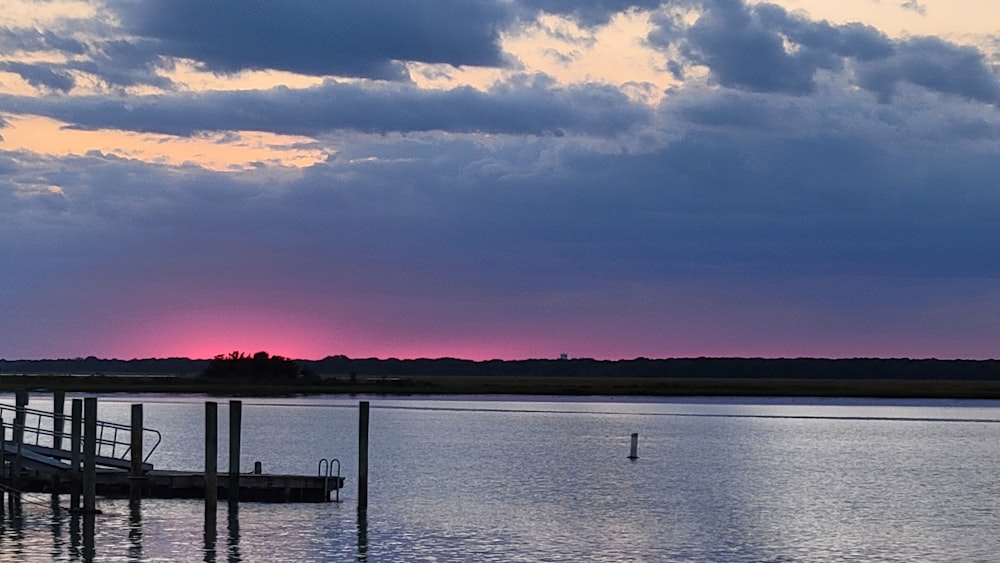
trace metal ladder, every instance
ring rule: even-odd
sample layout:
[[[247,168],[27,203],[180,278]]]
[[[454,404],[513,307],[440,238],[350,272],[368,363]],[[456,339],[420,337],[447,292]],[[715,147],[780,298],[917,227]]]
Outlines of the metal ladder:
[[[339,495],[341,474],[340,476],[341,465],[338,459],[334,458],[328,459],[324,458],[319,460],[318,465],[318,476],[324,477],[324,497],[329,501],[329,482],[331,477],[335,477],[335,502],[340,502]],[[336,463],[336,475],[332,473],[333,463]]]

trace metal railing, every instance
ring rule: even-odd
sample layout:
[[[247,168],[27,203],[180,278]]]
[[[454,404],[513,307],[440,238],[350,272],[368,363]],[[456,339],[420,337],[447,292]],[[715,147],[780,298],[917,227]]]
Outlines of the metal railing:
[[[5,441],[16,441],[18,432],[22,432],[22,444],[70,451],[71,433],[71,416],[23,407],[23,423],[17,424],[19,407],[0,404],[0,418],[3,422],[4,436],[0,436]],[[97,456],[125,460],[130,458],[132,430],[129,425],[96,420],[96,434]],[[160,431],[143,427],[143,444],[151,444],[143,458],[145,463],[161,441]],[[82,436],[81,443],[77,445],[77,451],[82,451]]]

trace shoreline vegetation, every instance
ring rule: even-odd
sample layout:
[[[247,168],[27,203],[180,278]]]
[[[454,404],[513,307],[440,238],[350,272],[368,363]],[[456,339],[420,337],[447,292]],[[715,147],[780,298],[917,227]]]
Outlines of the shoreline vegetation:
[[[235,396],[340,395],[532,395],[581,396],[715,396],[1000,399],[1000,360],[810,359],[715,358],[607,360],[582,359],[491,361],[484,362],[449,358],[411,360],[333,357],[312,361],[286,359],[261,352],[249,357],[236,352],[210,360],[175,359],[115,360],[96,359],[0,361],[0,393],[24,389],[95,393],[186,393]],[[265,366],[269,371],[252,371],[254,366]]]
[[[50,374],[5,376],[0,379],[0,392],[13,392],[20,389],[43,391],[60,390],[79,393],[178,394],[203,394],[217,396],[365,395],[509,395],[562,396],[707,397],[796,397],[889,398],[1000,399],[1000,381],[938,380],[830,379],[632,378],[577,378],[419,376],[403,378],[369,378],[352,382],[347,379],[326,380],[319,384],[289,384],[209,382],[189,377],[167,376],[83,376]]]

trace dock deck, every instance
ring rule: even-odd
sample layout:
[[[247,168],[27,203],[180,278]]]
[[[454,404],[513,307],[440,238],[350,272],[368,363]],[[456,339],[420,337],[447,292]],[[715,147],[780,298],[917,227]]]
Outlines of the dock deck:
[[[271,474],[240,474],[238,495],[239,501],[262,502],[328,502],[333,491],[343,487],[344,477],[331,477]],[[142,477],[142,497],[167,499],[174,498],[205,498],[205,475],[199,472],[168,470],[152,470]],[[62,494],[72,494],[73,484],[65,475],[32,472],[22,474],[18,489],[23,492]],[[96,474],[95,488],[98,496],[114,498],[126,498],[130,496],[132,479],[128,473],[118,470],[99,470]],[[230,496],[229,474],[219,474],[217,478],[217,497],[224,500]]]

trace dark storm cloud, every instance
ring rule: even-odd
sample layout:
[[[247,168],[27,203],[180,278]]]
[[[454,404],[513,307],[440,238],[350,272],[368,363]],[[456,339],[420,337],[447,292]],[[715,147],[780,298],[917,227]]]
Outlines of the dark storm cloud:
[[[370,86],[330,82],[313,88],[297,90],[282,88],[264,91],[240,91],[114,99],[106,97],[75,97],[69,101],[19,97],[0,97],[0,109],[16,113],[31,113],[57,118],[78,127],[92,129],[109,128],[187,136],[202,131],[233,130],[252,130],[292,134],[317,135],[330,131],[347,129],[378,133],[434,130],[518,134],[559,134],[563,131],[615,136],[649,117],[649,108],[629,101],[618,89],[604,86],[556,87],[541,79],[497,88],[485,93],[467,87],[446,91],[429,91],[406,85],[386,85]]]
[[[505,3],[496,1],[462,0],[393,1],[349,0],[332,1],[326,0],[224,0],[205,3],[198,0],[124,0],[111,3],[119,12],[128,33],[160,41],[163,54],[198,61],[209,71],[236,72],[247,69],[276,69],[317,76],[334,75],[400,80],[408,76],[400,61],[414,61],[460,65],[503,66],[504,60],[498,45],[499,33],[511,16]]]

